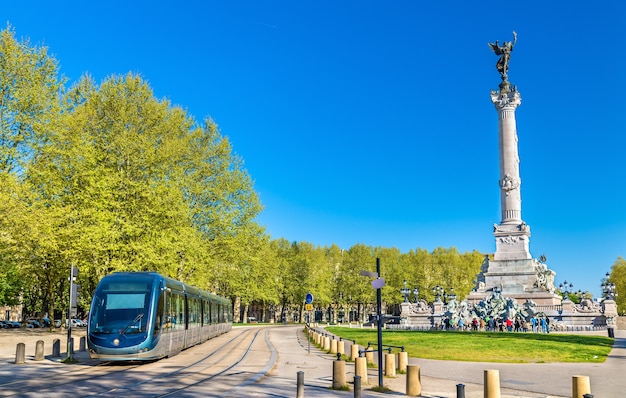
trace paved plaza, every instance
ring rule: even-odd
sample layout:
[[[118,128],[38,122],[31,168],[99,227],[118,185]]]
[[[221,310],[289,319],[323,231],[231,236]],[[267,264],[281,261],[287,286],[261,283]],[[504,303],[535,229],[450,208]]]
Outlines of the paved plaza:
[[[520,397],[533,398],[557,398],[572,397],[572,375],[589,375],[592,393],[596,398],[619,397],[626,396],[626,331],[617,329],[615,345],[605,363],[547,363],[525,364],[444,361],[409,358],[409,365],[419,365],[423,397],[437,398],[441,397],[456,398],[457,384],[464,384],[466,398],[483,398],[483,386],[484,370],[497,369],[500,375],[501,393],[502,398]],[[268,327],[266,335],[271,352],[270,361],[261,363],[253,379],[220,397],[295,397],[297,392],[297,372],[304,372],[304,397],[353,397],[353,391],[331,391],[335,355],[325,354],[313,345],[309,346],[302,325]],[[10,383],[15,375],[28,373],[31,378],[54,377],[60,366],[76,366],[80,368],[98,363],[90,360],[86,351],[75,353],[81,365],[60,365],[48,360],[37,363],[27,359],[27,365],[14,365],[15,345],[0,344],[0,384]],[[393,391],[385,394],[369,390],[378,383],[378,368],[368,369],[369,385],[362,385],[362,397],[406,396],[406,376],[400,374],[393,378],[384,377],[384,385]],[[354,378],[354,364],[347,362],[346,367],[346,379],[350,384]],[[28,357],[32,354],[35,339],[27,342]],[[203,396],[213,397],[210,387]]]

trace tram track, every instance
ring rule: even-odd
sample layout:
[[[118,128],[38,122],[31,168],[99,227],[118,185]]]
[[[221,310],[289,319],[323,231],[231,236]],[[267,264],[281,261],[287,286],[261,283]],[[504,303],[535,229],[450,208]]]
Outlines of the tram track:
[[[38,395],[52,388],[61,388],[65,386],[71,386],[76,383],[86,380],[92,380],[101,377],[110,376],[116,373],[121,373],[140,366],[140,364],[125,365],[113,367],[109,366],[111,362],[104,362],[92,366],[82,367],[78,370],[74,365],[70,369],[59,371],[55,371],[58,369],[50,369],[49,377],[28,377],[27,373],[24,376],[16,375],[17,380],[13,380],[5,383],[0,383],[0,396],[4,397],[21,396],[27,396],[31,393]]]
[[[238,334],[214,349],[209,353],[188,364],[188,357],[196,353],[186,351],[174,357],[169,361],[159,361],[141,368],[141,373],[145,374],[153,372],[155,376],[150,376],[138,381],[124,384],[108,390],[92,394],[90,396],[106,397],[111,396],[148,396],[152,397],[171,396],[224,374],[228,371],[233,369],[246,358],[260,333],[266,328],[244,329]],[[175,367],[175,370],[162,372],[161,370]],[[241,346],[246,346],[242,351]]]
[[[267,337],[269,328],[263,327],[237,328],[228,333],[209,340],[202,344],[191,347],[172,357],[148,363],[133,363],[105,362],[93,365],[81,364],[70,365],[52,364],[39,364],[32,366],[17,368],[18,372],[12,372],[11,379],[3,378],[0,384],[0,396],[15,397],[33,397],[37,396],[62,397],[68,396],[75,397],[100,396],[98,397],[139,396],[162,397],[179,395],[186,391],[209,386],[217,379],[221,380],[216,384],[223,385],[223,377],[234,387],[257,380],[268,372],[275,360],[275,355],[271,355],[267,349],[272,346]],[[264,333],[265,339],[260,338]]]

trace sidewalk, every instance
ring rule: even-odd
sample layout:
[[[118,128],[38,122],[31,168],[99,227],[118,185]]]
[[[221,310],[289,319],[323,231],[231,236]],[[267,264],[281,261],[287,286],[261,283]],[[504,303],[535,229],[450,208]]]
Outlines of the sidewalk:
[[[420,365],[420,371],[423,397],[456,397],[457,384],[463,384],[466,398],[483,397],[484,369],[499,369],[502,398],[524,397],[531,398],[552,398],[571,397],[572,389],[572,375],[584,375],[590,377],[592,393],[598,397],[613,397],[622,396],[626,386],[624,375],[626,371],[626,331],[618,330],[614,347],[607,361],[601,364],[571,363],[513,364],[478,362],[439,361],[410,358],[409,365]],[[265,394],[249,396],[294,396],[296,391],[297,371],[304,371],[305,397],[353,397],[353,391],[335,391],[328,389],[332,384],[333,362],[337,357],[323,353],[313,346],[308,354],[308,342],[301,326],[271,329],[269,339],[277,350],[277,361],[269,376],[254,386]],[[362,397],[406,396],[406,375],[398,375],[394,378],[383,377],[384,386],[394,391],[390,395],[374,392],[368,389],[378,384],[378,369],[369,369],[368,374],[369,385],[362,384]],[[351,386],[354,376],[354,365],[348,361],[346,365],[346,380]],[[348,341],[345,352],[349,352]],[[270,391],[277,391],[274,395]]]

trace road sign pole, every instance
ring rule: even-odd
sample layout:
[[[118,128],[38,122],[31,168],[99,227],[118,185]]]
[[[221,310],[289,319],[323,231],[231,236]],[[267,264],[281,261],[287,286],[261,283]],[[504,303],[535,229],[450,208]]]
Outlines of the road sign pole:
[[[308,317],[308,326],[307,331],[308,349],[308,355],[310,355],[311,349],[311,340],[310,327],[311,321],[310,323],[311,313],[309,310]]]
[[[379,387],[382,388],[383,386],[383,365],[382,358],[383,360],[382,349],[382,307],[381,289],[380,286],[377,290],[377,307],[378,329],[378,356],[379,378]],[[380,258],[376,258],[376,270],[378,278],[380,278]]]
[[[308,313],[307,326],[307,331],[308,349],[308,353],[310,356],[310,342],[311,338],[309,333],[311,321],[311,311],[313,310],[312,303],[314,299],[313,295],[311,293],[307,293],[305,300],[306,305]]]

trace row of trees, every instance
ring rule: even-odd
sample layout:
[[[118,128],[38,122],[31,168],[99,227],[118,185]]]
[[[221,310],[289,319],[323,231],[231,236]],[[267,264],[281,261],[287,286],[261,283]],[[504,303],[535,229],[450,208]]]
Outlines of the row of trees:
[[[29,314],[57,313],[67,308],[68,278],[71,265],[80,268],[81,304],[86,310],[97,281],[109,272],[152,270],[232,298],[243,314],[252,302],[285,310],[291,306],[301,309],[307,292],[314,292],[318,306],[341,304],[361,305],[372,302],[375,297],[367,279],[359,276],[361,269],[375,270],[375,258],[380,257],[387,285],[383,290],[383,300],[392,303],[402,300],[399,290],[406,279],[410,287],[419,287],[421,298],[432,300],[432,286],[452,287],[460,296],[469,293],[484,256],[478,252],[460,253],[455,249],[416,250],[401,254],[397,249],[357,245],[345,250],[335,246],[319,247],[309,243],[270,238],[254,219],[263,210],[242,160],[234,153],[229,142],[210,118],[199,123],[183,109],[156,97],[140,75],[111,76],[98,85],[87,74],[70,87],[45,47],[32,46],[28,41],[18,41],[9,26],[0,35],[0,305],[22,302]]]

